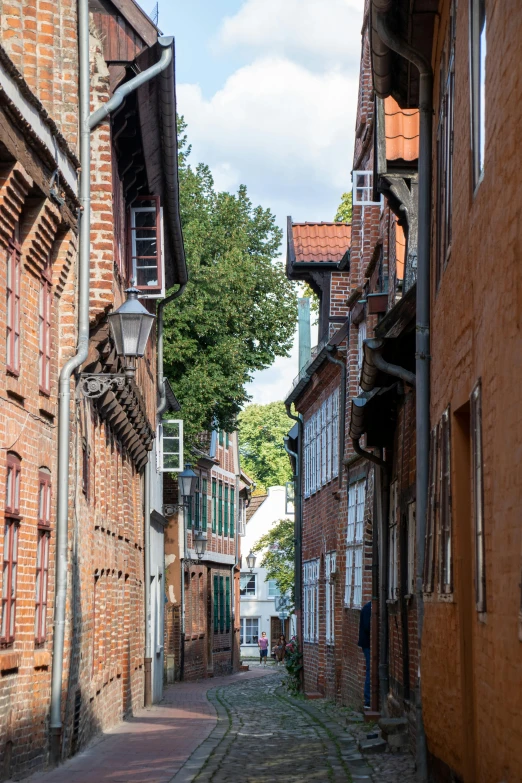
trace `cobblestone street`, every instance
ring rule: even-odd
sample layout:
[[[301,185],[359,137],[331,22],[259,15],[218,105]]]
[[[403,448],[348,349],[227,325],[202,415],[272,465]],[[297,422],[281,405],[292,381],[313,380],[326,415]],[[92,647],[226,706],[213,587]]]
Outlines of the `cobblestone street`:
[[[31,778],[34,783],[219,783],[269,783],[281,779],[288,783],[343,783],[349,781],[375,783],[415,783],[413,758],[406,752],[361,754],[358,741],[375,731],[358,721],[357,716],[324,700],[307,701],[291,697],[282,686],[283,672],[269,666],[267,672],[254,664],[251,671],[214,680],[178,684],[167,689],[164,702],[151,710],[144,710],[95,741],[85,750],[57,769]]]

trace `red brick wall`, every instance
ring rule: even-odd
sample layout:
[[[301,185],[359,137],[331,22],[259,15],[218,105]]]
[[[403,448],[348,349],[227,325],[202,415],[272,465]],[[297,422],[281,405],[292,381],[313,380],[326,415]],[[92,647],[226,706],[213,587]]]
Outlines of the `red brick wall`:
[[[519,93],[522,74],[519,53],[522,20],[512,4],[489,0],[487,8],[486,145],[484,177],[475,194],[471,180],[468,3],[459,3],[457,14],[455,79],[456,83],[453,180],[453,236],[451,252],[437,292],[432,284],[432,385],[431,412],[433,425],[449,403],[451,410],[454,592],[450,603],[440,601],[436,595],[426,605],[422,660],[426,731],[430,753],[469,781],[522,780],[522,728],[515,716],[522,713],[522,677],[519,623],[522,534],[519,511],[522,497],[522,481],[518,463],[522,438],[520,361],[522,351],[520,245],[520,189],[514,159],[520,146],[521,103],[512,97]],[[473,592],[473,528],[469,506],[470,489],[469,473],[457,450],[469,442],[463,423],[470,394],[478,378],[482,380],[485,548],[487,616],[478,617]],[[433,65],[437,76],[450,2],[443,2]],[[438,84],[434,94],[437,107]]]

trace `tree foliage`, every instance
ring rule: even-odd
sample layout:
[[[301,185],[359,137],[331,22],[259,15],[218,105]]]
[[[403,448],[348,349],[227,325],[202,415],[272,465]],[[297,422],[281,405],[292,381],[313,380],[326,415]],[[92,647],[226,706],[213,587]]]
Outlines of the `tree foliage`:
[[[216,192],[210,169],[203,163],[193,168],[188,162],[191,150],[187,143],[184,119],[178,120],[180,208],[189,279],[186,291],[165,310],[165,371],[181,404],[187,441],[194,441],[200,432],[215,426],[230,431],[235,427],[237,415],[249,398],[244,387],[254,371],[268,368],[277,356],[286,356],[291,348],[296,318],[296,297],[293,285],[287,281],[282,263],[277,261],[282,235],[270,210],[253,206],[242,184],[236,194]]]
[[[342,194],[340,203],[333,221],[337,222],[341,222],[352,223],[352,192],[350,191]]]
[[[254,552],[264,551],[260,565],[267,570],[267,579],[275,580],[282,595],[289,595],[292,607],[295,602],[295,585],[294,562],[295,544],[293,519],[282,519],[275,523],[256,543],[253,547]],[[271,545],[277,545],[277,548],[271,549]]]
[[[257,404],[248,405],[241,413],[238,419],[239,431],[239,447],[242,466],[248,475],[256,481],[257,488],[265,491],[271,486],[283,485],[292,478],[291,468],[289,458],[284,448],[284,437],[292,426],[292,421],[288,418],[283,402],[273,402],[265,405]]]

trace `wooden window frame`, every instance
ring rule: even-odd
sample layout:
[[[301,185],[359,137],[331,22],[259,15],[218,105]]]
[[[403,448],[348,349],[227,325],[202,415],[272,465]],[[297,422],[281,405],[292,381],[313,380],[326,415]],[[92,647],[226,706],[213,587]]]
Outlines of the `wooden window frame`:
[[[129,233],[129,268],[131,281],[134,280],[134,285],[140,292],[140,298],[162,298],[164,294],[163,249],[163,219],[159,196],[146,195],[135,198],[134,206],[130,208]],[[149,230],[148,227],[136,227],[135,222],[136,215],[140,212],[155,211],[155,226],[150,229],[150,233],[156,236],[157,256],[140,256],[137,251],[136,241],[140,241],[136,237],[136,230]],[[155,259],[156,263],[144,268],[151,268],[155,266],[157,270],[157,283],[153,285],[144,285],[139,283],[137,276],[138,268],[136,262],[138,258],[146,259]],[[155,207],[147,207],[139,206],[139,202],[149,201],[154,203]]]
[[[225,579],[225,631],[230,633],[231,623],[231,602],[230,581],[231,581],[228,575]]]
[[[224,582],[224,578],[221,574],[219,577],[219,632],[222,633],[225,631],[225,601]]]
[[[223,482],[220,481],[218,488],[218,535],[222,536],[223,532]]]
[[[436,229],[435,233],[436,245],[436,288],[437,290],[451,251],[452,233],[453,171],[454,125],[455,86],[455,23],[456,5],[454,1],[451,6],[448,34],[441,61],[439,92],[439,113],[437,131],[437,167],[436,190]]]
[[[366,498],[366,477],[351,482],[348,489],[348,513],[346,539],[346,561],[345,584],[344,605],[348,608],[360,608],[362,604],[364,569],[364,517]],[[360,584],[355,580],[358,573],[362,574]],[[359,511],[362,506],[362,518],[359,518]],[[361,492],[362,501],[358,498]]]
[[[214,574],[213,581],[213,627],[214,633],[218,633],[219,623],[219,585],[218,576]]]
[[[49,558],[51,527],[50,515],[51,503],[51,474],[46,470],[39,470],[39,479],[38,508],[37,555],[35,589],[35,644],[39,645],[45,643],[47,634],[48,579],[49,571]]]
[[[388,522],[388,553],[389,558],[388,567],[388,601],[396,601],[399,597],[399,569],[398,565],[399,549],[399,512],[398,483],[396,479],[391,483],[389,497],[390,496]]]
[[[52,318],[52,299],[53,295],[52,286],[52,268],[51,257],[50,254],[48,260],[43,270],[40,282],[39,303],[39,392],[49,397],[51,391],[51,340]]]
[[[7,253],[6,286],[6,369],[11,375],[19,376],[21,363],[21,312],[20,308],[21,294],[21,248],[19,238],[19,225],[17,222],[13,235],[8,244]]]
[[[484,173],[485,141],[485,92],[487,44],[487,15],[486,0],[470,0],[470,36],[470,54],[469,58],[470,66],[471,142],[473,187],[475,191],[482,181]]]
[[[325,576],[326,594],[325,598],[326,610],[326,644],[332,646],[335,644],[335,583],[332,578],[332,574],[336,573],[336,552],[331,552],[326,554],[325,563]]]
[[[6,647],[14,644],[16,633],[17,579],[18,573],[18,557],[19,533],[21,518],[20,507],[21,462],[18,456],[8,452],[7,457],[5,510],[4,517],[4,539],[3,562],[2,597],[0,624],[0,645]]]
[[[451,441],[450,410],[449,405],[441,417],[440,426],[440,503],[439,526],[439,595],[446,595],[451,594],[453,590],[452,532],[452,505],[451,482]]]
[[[473,389],[470,400],[471,428],[472,463],[473,516],[474,526],[475,564],[475,596],[477,612],[482,613],[487,611],[486,588],[485,539],[484,534],[484,494],[483,461],[482,416],[482,398],[481,381],[479,380]]]
[[[434,589],[436,538],[438,511],[439,505],[438,500],[439,474],[440,452],[439,425],[437,424],[432,430],[430,436],[429,465],[429,483],[428,498],[427,521],[425,537],[425,553],[423,583],[423,592],[430,595]]]

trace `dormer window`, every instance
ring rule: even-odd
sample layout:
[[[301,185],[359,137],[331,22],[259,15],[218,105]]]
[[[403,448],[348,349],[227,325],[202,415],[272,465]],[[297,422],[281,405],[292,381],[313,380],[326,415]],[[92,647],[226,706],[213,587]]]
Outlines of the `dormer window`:
[[[160,298],[164,296],[163,251],[163,220],[159,197],[154,196],[137,197],[135,205],[130,211],[130,228],[131,232],[130,245],[131,256],[130,263],[130,276],[139,292],[142,298]]]

